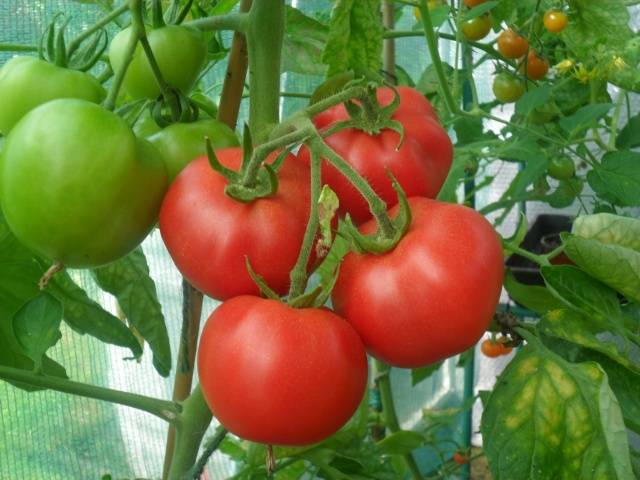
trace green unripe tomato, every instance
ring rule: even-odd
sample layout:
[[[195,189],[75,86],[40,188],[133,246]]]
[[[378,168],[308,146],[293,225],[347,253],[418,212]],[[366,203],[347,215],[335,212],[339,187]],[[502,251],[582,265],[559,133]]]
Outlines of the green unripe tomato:
[[[547,169],[547,173],[549,176],[558,180],[566,180],[574,176],[575,172],[575,166],[572,160],[567,157],[562,156],[560,157],[555,157],[550,161]]]
[[[173,25],[166,26],[148,31],[148,40],[163,77],[169,85],[185,93],[189,92],[193,86],[206,62],[207,56],[207,45],[204,36],[200,31],[188,27]],[[160,89],[143,49],[138,44],[131,63],[128,68],[123,84],[124,89],[133,99],[148,98],[155,99],[160,93]],[[118,71],[123,63],[127,53],[127,46],[131,32],[130,26],[118,33],[113,39],[109,48],[109,57],[114,71]]]
[[[7,138],[0,154],[0,202],[8,225],[18,239],[38,254],[73,268],[95,267],[118,259],[135,248],[155,225],[163,196],[167,187],[167,174],[158,151],[150,142],[136,137],[125,121],[113,113],[87,101],[74,99],[53,100],[33,110],[17,123]]]
[[[461,30],[464,36],[467,40],[474,41],[480,40],[486,37],[491,30],[492,24],[492,19],[490,13],[485,13],[485,14],[475,17],[469,20],[464,21],[461,26]]]
[[[506,73],[500,73],[495,78],[492,87],[493,92],[497,100],[503,103],[509,103],[517,101],[524,93],[525,89],[524,83],[520,80]]]
[[[158,149],[161,153],[171,182],[186,165],[196,158],[206,155],[206,146],[205,137],[209,137],[214,150],[230,147],[239,146],[239,142],[235,133],[225,124],[211,118],[189,123],[180,123],[172,124],[148,138]]]
[[[100,83],[92,76],[83,72],[62,68],[34,57],[21,56],[12,58],[0,70],[0,133],[7,135],[13,126],[29,111],[42,104],[55,99],[64,98],[78,98],[99,104],[106,97],[106,92]]]

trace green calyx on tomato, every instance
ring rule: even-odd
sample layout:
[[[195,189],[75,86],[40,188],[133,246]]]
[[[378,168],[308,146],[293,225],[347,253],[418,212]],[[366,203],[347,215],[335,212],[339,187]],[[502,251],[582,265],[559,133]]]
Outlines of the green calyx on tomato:
[[[111,262],[127,254],[141,242],[156,223],[161,202],[167,186],[167,175],[158,151],[150,142],[136,137],[124,120],[95,104],[78,99],[61,99],[49,102],[33,110],[17,123],[6,139],[0,158],[0,202],[8,225],[19,240],[37,253],[49,259],[74,268],[94,267]]]
[[[362,400],[367,384],[367,359],[361,340],[350,325],[330,310],[312,308],[296,309],[277,301],[246,295],[233,298],[225,302],[212,313],[204,327],[198,349],[198,372],[203,395],[212,412],[224,427],[241,438],[260,443],[285,446],[301,446],[317,443],[335,433],[352,417]]]
[[[148,138],[158,149],[162,155],[170,182],[174,179],[190,161],[207,154],[205,137],[210,139],[211,144],[214,149],[219,149],[238,146],[239,144],[236,134],[225,124],[215,119],[204,119],[195,122],[187,123],[175,123],[159,131]]]
[[[557,156],[552,158],[548,165],[547,172],[549,176],[555,179],[560,180],[566,180],[574,176],[575,172],[575,166],[573,161],[569,157],[563,156]]]
[[[167,25],[160,28],[149,30],[147,36],[150,45],[163,77],[168,84],[184,93],[188,93],[196,81],[201,70],[205,65],[207,57],[207,46],[203,34],[198,30],[183,26],[173,25]],[[160,93],[160,87],[142,48],[139,44],[124,79],[123,86],[126,92],[134,99],[145,98],[155,99]],[[124,62],[127,51],[127,44],[131,34],[130,26],[118,33],[113,39],[110,45],[109,52],[110,61],[116,72]]]
[[[509,103],[517,101],[525,92],[524,82],[505,72],[497,74],[494,79],[492,87],[493,92],[497,100],[503,103]]]
[[[87,73],[63,68],[33,57],[20,56],[10,59],[0,70],[0,96],[2,103],[0,110],[0,133],[7,135],[15,124],[27,113],[38,106],[49,101],[62,98],[76,98],[99,104],[106,97],[106,92],[100,83],[93,77]]]
[[[514,59],[522,57],[527,53],[529,46],[527,39],[510,29],[506,29],[500,34],[497,41],[498,50],[505,58]]]
[[[417,197],[409,198],[413,219],[409,230],[394,249],[382,255],[358,254],[352,251],[344,258],[332,296],[335,311],[349,322],[358,333],[370,354],[394,366],[406,368],[422,367],[464,351],[476,344],[491,323],[501,292],[504,266],[501,243],[492,226],[478,212],[463,206]],[[361,232],[365,234],[373,232],[377,226],[374,220],[361,225]],[[389,212],[392,217],[398,213],[397,205]]]
[[[476,41],[485,38],[491,30],[492,24],[491,14],[487,12],[487,13],[480,15],[468,20],[464,21],[461,26],[462,33],[467,40]]]

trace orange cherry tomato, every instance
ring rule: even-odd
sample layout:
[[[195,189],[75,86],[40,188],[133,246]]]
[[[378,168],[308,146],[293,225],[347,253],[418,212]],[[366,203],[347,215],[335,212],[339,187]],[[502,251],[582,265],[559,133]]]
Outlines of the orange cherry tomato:
[[[545,77],[549,69],[549,64],[547,60],[538,56],[534,50],[530,50],[526,60],[520,67],[520,71],[524,73],[526,72],[527,77],[532,80],[539,80]]]
[[[500,34],[497,41],[498,50],[505,58],[514,59],[519,58],[525,55],[529,47],[527,39],[510,29],[506,29]]]
[[[543,22],[545,27],[549,32],[554,33],[558,33],[564,30],[568,23],[568,19],[567,15],[563,12],[558,10],[549,10],[544,13]]]
[[[470,8],[471,8],[486,2],[486,0],[464,0],[464,5]]]
[[[490,358],[494,358],[499,357],[502,353],[504,347],[499,343],[491,339],[485,339],[481,345],[481,352],[486,356]]]
[[[498,339],[497,338],[497,342],[500,346],[502,351],[500,355],[507,355],[512,352],[513,348],[509,346],[505,345],[509,340],[507,337],[502,337]]]

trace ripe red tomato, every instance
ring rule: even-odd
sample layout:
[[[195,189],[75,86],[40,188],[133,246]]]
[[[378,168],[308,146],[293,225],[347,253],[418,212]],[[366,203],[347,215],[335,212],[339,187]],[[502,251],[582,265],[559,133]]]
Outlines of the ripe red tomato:
[[[361,340],[345,320],[327,309],[295,309],[277,301],[250,296],[240,296],[227,301],[215,310],[204,327],[198,351],[198,373],[205,398],[214,415],[228,430],[245,439],[266,444],[297,446],[316,443],[335,433],[352,416],[362,399],[367,382],[367,359]]]
[[[476,41],[485,38],[489,33],[491,31],[492,21],[490,13],[486,13],[463,22],[461,26],[462,33],[467,40]]]
[[[547,60],[540,57],[537,54],[534,50],[530,50],[526,60],[526,67],[524,61],[520,67],[520,71],[524,74],[526,70],[527,77],[532,80],[539,80],[545,77],[549,69],[549,64]]]
[[[420,92],[409,87],[398,87],[401,103],[392,117],[404,125],[404,141],[400,149],[395,151],[400,137],[396,132],[386,129],[376,136],[354,129],[345,129],[326,138],[326,142],[368,181],[389,207],[396,204],[397,196],[385,170],[389,169],[409,196],[435,197],[443,184],[452,162],[453,150],[451,142],[446,132],[439,124],[433,107]],[[340,213],[344,214],[348,212],[357,224],[372,218],[368,206],[361,195],[343,176],[339,171],[323,161],[322,178],[338,195],[340,202]],[[316,126],[321,130],[338,121],[348,119],[348,114],[342,104],[320,114],[313,120]],[[389,88],[378,89],[377,97],[380,103],[385,106],[392,101],[393,93]],[[310,155],[308,148],[303,147],[298,154],[301,160],[309,165]]]
[[[227,181],[209,165],[207,157],[202,157],[193,161],[179,174],[171,185],[164,199],[160,214],[160,230],[164,241],[178,269],[195,287],[213,298],[224,299],[243,294],[259,294],[259,290],[248,274],[245,265],[245,255],[249,258],[253,268],[278,294],[285,294],[289,284],[289,272],[295,263],[303,237],[309,212],[309,172],[306,166],[290,155],[285,158],[279,172],[279,188],[276,195],[258,199],[249,203],[241,203],[223,193]],[[236,171],[240,168],[242,152],[238,147],[216,151],[217,157],[223,165]]]
[[[335,311],[349,321],[359,334],[370,354],[394,366],[411,368],[424,366],[464,351],[476,343],[490,324],[501,292],[503,269],[503,260],[501,244],[493,228],[480,214],[469,208],[414,196],[409,201],[413,215],[413,220],[408,232],[393,250],[381,255],[349,253],[344,259],[332,297]],[[372,233],[377,226],[373,220],[360,227],[363,233]],[[398,209],[397,205],[389,212],[394,216]]]
[[[499,52],[506,58],[512,59],[519,58],[525,55],[529,47],[527,39],[521,36],[512,30],[508,29],[502,32],[499,36],[497,42]]]
[[[549,32],[554,33],[558,33],[564,30],[568,23],[568,19],[567,15],[563,12],[558,10],[549,10],[544,13],[543,22],[545,27]]]

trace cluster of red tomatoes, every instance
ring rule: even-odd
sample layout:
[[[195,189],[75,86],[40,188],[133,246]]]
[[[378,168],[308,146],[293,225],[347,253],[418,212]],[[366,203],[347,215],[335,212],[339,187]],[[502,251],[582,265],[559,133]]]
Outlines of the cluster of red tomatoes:
[[[160,211],[160,231],[174,262],[187,279],[205,293],[223,302],[208,319],[199,345],[198,368],[202,389],[213,413],[224,426],[241,437],[268,444],[299,445],[316,442],[334,433],[349,419],[361,401],[368,379],[366,352],[396,367],[421,367],[473,347],[489,324],[500,294],[503,270],[502,252],[497,235],[486,219],[467,207],[432,200],[444,182],[452,161],[452,145],[428,101],[415,89],[399,87],[400,104],[393,117],[404,126],[404,141],[398,149],[398,133],[386,129],[375,135],[349,128],[327,136],[326,143],[359,172],[390,207],[398,201],[386,171],[391,171],[407,193],[413,219],[409,230],[394,249],[382,255],[349,253],[343,260],[332,296],[333,308],[295,308],[276,300],[259,298],[259,290],[246,271],[245,256],[255,270],[279,296],[287,293],[290,272],[297,259],[309,213],[309,150],[304,145],[297,155],[286,156],[279,170],[279,189],[275,195],[243,204],[224,195],[224,177],[210,167],[206,156],[193,160],[171,184]],[[341,214],[349,213],[364,234],[376,231],[376,224],[359,192],[333,167],[325,162],[322,167],[322,180],[339,196]],[[348,117],[343,104],[319,114],[314,121],[320,131]],[[222,166],[238,170],[243,152],[234,147],[215,152]],[[381,105],[390,104],[394,93],[385,87],[376,94]],[[394,206],[388,213],[394,218],[399,207]]]

